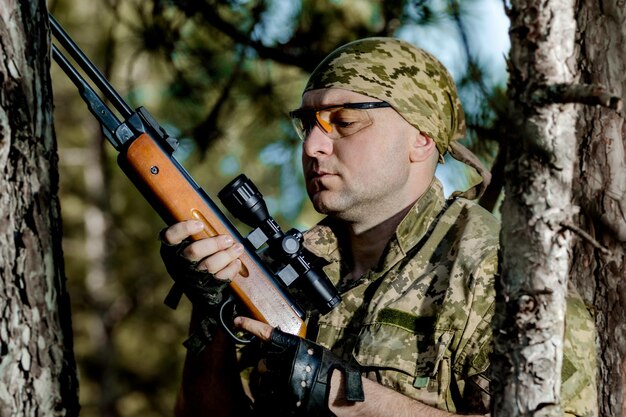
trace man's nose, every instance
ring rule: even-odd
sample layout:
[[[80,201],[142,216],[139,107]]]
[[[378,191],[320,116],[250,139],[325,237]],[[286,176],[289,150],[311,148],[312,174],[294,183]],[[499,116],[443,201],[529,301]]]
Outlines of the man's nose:
[[[333,140],[327,136],[321,128],[316,124],[315,124],[304,140],[303,147],[303,152],[310,157],[318,157],[324,155],[330,155],[333,150]]]

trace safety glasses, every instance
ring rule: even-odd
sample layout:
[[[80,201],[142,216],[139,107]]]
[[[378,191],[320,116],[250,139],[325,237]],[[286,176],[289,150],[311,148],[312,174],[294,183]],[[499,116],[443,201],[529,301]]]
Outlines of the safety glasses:
[[[289,113],[296,131],[300,139],[304,141],[316,124],[330,139],[337,139],[352,135],[371,125],[373,122],[366,110],[373,109],[391,107],[386,101],[373,102],[346,103],[338,105],[334,105],[318,109],[313,109],[303,108],[295,110]]]

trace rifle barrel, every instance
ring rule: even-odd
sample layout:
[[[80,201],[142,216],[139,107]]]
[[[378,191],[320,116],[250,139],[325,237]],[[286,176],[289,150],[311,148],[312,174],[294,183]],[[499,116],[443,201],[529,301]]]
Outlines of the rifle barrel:
[[[115,135],[116,130],[122,124],[111,110],[106,105],[92,88],[71,64],[59,49],[53,43],[52,48],[52,56],[59,66],[68,77],[77,87],[80,95],[85,101],[88,107],[100,123],[107,138],[115,148],[119,150],[123,144]]]
[[[49,14],[49,20],[51,24],[52,32],[54,37],[63,47],[83,70],[89,78],[110,101],[124,119],[129,118],[133,113],[132,109],[117,92],[111,85],[97,67],[92,63],[51,14]]]

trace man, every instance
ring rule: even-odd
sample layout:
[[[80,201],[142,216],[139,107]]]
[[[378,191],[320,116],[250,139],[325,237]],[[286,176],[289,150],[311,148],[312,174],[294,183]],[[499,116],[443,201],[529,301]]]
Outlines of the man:
[[[488,176],[472,154],[456,141],[465,135],[464,116],[453,81],[443,66],[431,55],[401,40],[375,37],[354,42],[335,50],[314,71],[304,91],[301,107],[290,114],[303,141],[303,166],[307,190],[314,207],[328,217],[305,234],[305,248],[325,261],[324,271],[340,290],[344,301],[326,316],[309,310],[309,341],[290,336],[249,318],[238,317],[235,324],[268,342],[259,367],[258,383],[253,383],[254,408],[265,411],[276,408],[290,415],[385,416],[448,416],[452,413],[485,414],[489,409],[489,356],[491,349],[491,322],[494,311],[494,282],[498,277],[498,223],[490,214],[465,197],[476,197],[487,182],[445,201],[440,183],[433,174],[446,151]],[[222,373],[231,367],[235,356],[218,335],[202,358],[188,358],[178,408],[180,415],[208,414],[208,409],[243,413],[241,387],[236,379]],[[187,262],[191,269],[216,277],[208,284],[190,286],[213,297],[239,271],[242,247],[223,235],[185,245],[184,240],[203,226],[191,221],[172,226],[162,234],[166,264],[176,280],[181,280],[172,266]],[[576,348],[567,340],[562,392],[565,415],[596,416],[594,338],[590,317],[576,296],[569,297],[567,338],[576,333]]]

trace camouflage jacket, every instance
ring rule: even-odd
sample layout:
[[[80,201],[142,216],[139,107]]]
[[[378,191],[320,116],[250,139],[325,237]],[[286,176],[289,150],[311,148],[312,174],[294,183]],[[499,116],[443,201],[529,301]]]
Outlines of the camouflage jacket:
[[[341,279],[348,271],[342,256],[337,227],[327,218],[305,234],[305,247],[328,263],[322,268],[342,293],[343,302],[324,317],[312,312],[309,319],[309,337],[346,359],[355,358],[367,377],[403,394],[440,409],[461,413],[487,413],[489,409],[489,355],[491,351],[491,323],[494,312],[494,283],[498,276],[498,243],[499,223],[492,215],[473,202],[459,198],[445,202],[440,182],[435,180],[402,221],[388,244],[378,265],[356,280],[348,282]],[[562,398],[566,415],[597,416],[595,385],[595,340],[591,318],[580,298],[572,294],[568,301],[568,326],[562,380]],[[577,345],[570,343],[575,336]]]

